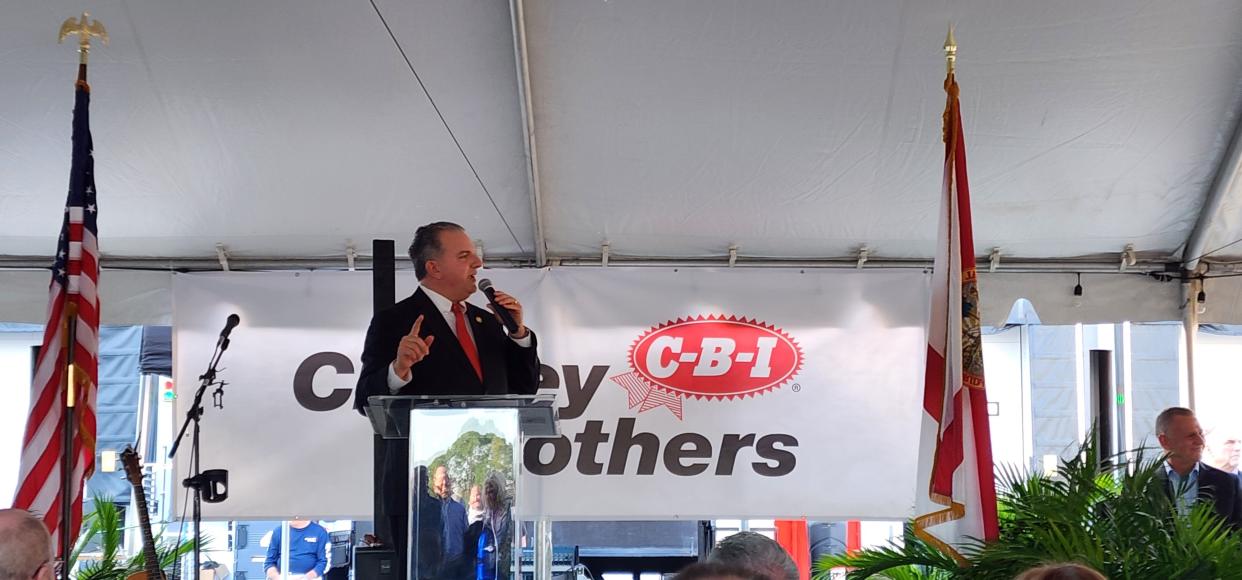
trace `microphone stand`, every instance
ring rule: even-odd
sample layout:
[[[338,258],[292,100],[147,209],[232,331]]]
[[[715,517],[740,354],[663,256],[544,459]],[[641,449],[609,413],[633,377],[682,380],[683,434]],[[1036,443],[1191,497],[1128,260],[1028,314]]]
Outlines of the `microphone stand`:
[[[192,516],[194,540],[193,555],[194,559],[193,580],[200,580],[201,569],[201,526],[202,516],[201,512],[202,492],[205,482],[201,476],[200,455],[200,420],[203,413],[202,398],[208,386],[217,385],[217,389],[213,394],[214,407],[222,408],[222,398],[225,381],[216,382],[217,366],[222,355],[229,345],[229,339],[225,331],[218,341],[207,370],[200,378],[200,383],[191,406],[187,411],[185,419],[170,451],[169,458],[175,457],[188,427],[193,423],[193,429],[191,441],[191,463],[192,476],[183,480],[183,486],[193,491],[193,505]],[[174,571],[174,580],[180,569],[179,565]]]

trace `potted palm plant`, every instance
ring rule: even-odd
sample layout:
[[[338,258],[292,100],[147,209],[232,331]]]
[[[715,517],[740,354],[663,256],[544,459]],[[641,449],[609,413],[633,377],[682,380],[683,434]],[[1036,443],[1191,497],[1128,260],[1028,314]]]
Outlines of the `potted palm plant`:
[[[66,565],[71,571],[77,565],[85,550],[95,539],[99,540],[99,556],[81,562],[73,576],[77,580],[120,580],[143,570],[143,558],[140,553],[128,558],[121,551],[125,527],[120,510],[110,497],[92,496],[92,510],[84,515],[81,533]],[[155,548],[162,569],[173,566],[178,559],[193,550],[193,540],[161,542]]]
[[[849,555],[825,557],[816,563],[816,578],[826,578],[833,569],[848,568],[847,579],[889,578],[894,580],[956,578],[1010,580],[1026,569],[1049,562],[1077,562],[1098,570],[1113,580],[1190,579],[1242,579],[1242,534],[1227,526],[1209,504],[1198,503],[1185,515],[1179,514],[1164,489],[1165,481],[1157,475],[1163,468],[1163,456],[1153,460],[1151,451],[1140,450],[1102,459],[1091,435],[1072,458],[1061,461],[1056,476],[1003,467],[997,472],[999,539],[991,543],[972,541],[959,548],[966,561],[961,563],[907,531],[902,544],[865,550]]]

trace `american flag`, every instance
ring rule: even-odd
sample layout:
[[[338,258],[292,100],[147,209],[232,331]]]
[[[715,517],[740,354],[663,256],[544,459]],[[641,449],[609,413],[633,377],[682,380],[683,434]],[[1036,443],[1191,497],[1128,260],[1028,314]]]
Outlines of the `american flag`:
[[[83,79],[77,82],[72,134],[73,150],[68,197],[51,278],[47,322],[37,360],[31,395],[30,413],[24,437],[19,485],[13,505],[40,515],[54,538],[60,539],[62,500],[62,429],[67,413],[68,394],[64,388],[70,347],[73,351],[74,408],[70,409],[72,468],[68,481],[71,514],[69,544],[75,543],[82,520],[82,504],[85,479],[93,473],[95,461],[97,367],[99,321],[98,278],[97,209],[93,173],[92,139],[89,128],[89,87]],[[77,318],[75,336],[69,337],[69,321],[75,311]]]
[[[939,221],[938,248],[933,269],[931,317],[929,322],[919,469],[919,484],[914,525],[915,535],[961,561],[960,547],[969,539],[991,541],[998,537],[998,519],[983,364],[978,291],[965,149],[958,86],[951,71],[945,81],[947,101],[944,117],[945,158]]]

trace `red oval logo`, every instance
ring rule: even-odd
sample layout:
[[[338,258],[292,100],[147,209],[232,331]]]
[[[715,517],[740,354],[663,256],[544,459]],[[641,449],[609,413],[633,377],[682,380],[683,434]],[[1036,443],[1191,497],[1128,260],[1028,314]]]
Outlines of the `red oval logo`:
[[[722,398],[761,393],[778,387],[793,378],[802,365],[802,352],[797,343],[788,335],[772,326],[753,320],[719,316],[699,317],[668,322],[646,332],[637,339],[630,352],[631,367],[653,386],[687,396],[711,398]]]

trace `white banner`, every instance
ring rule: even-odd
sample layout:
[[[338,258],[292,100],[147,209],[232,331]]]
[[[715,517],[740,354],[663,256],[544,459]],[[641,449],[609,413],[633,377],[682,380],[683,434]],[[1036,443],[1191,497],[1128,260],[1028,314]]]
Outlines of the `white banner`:
[[[574,268],[543,270],[492,270],[485,275],[524,303],[529,325],[539,333],[544,387],[557,387],[563,438],[527,441],[523,451],[526,470],[520,514],[542,513],[556,519],[693,519],[718,517],[905,518],[912,514],[928,294],[927,277],[918,271],[857,272],[772,269]],[[276,518],[293,515],[368,518],[372,512],[370,424],[352,409],[352,392],[371,309],[371,278],[368,272],[180,274],[174,278],[174,343],[179,406],[188,405],[225,319],[234,311],[243,318],[224,357],[225,408],[208,408],[203,421],[203,467],[229,469],[232,487],[227,502],[204,505],[205,514],[217,519]],[[415,289],[412,274],[404,273],[397,289],[400,297]]]

